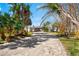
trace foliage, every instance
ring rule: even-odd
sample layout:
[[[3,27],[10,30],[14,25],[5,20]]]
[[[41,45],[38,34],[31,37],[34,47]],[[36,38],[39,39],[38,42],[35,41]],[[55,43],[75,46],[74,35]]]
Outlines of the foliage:
[[[48,10],[46,14],[41,18],[42,20],[41,24],[48,18],[52,16],[53,16],[54,13],[56,13],[60,14],[59,7],[60,6],[56,3],[47,3],[49,4],[45,4],[39,7],[38,10],[46,10],[44,9]]]
[[[59,27],[60,23],[58,22],[56,22],[52,24],[52,26],[56,26]]]
[[[48,25],[51,23],[48,21],[44,23],[43,24],[43,30],[46,32],[48,32]]]
[[[48,27],[43,27],[44,32],[48,32]]]
[[[79,31],[75,32],[75,37],[78,38],[79,38]]]
[[[50,32],[48,33],[54,35],[58,36],[59,34],[59,32]]]
[[[68,4],[63,4],[53,3],[49,3],[47,4],[42,5],[40,8],[37,9],[40,9],[45,10],[43,9],[47,10],[47,12],[42,18],[42,20],[41,25],[46,19],[47,18],[53,16],[58,15],[61,20],[62,24],[62,26],[60,26],[60,30],[62,30],[60,32],[65,34],[65,35],[69,37],[72,31],[73,31],[74,33],[75,27],[77,32],[79,29],[79,21],[78,23],[79,17],[78,18],[79,14],[79,7],[78,9],[79,4],[72,4],[74,3]],[[68,7],[65,7],[66,6]],[[64,25],[63,26],[63,24],[64,24]],[[63,28],[62,29],[62,27],[63,27]],[[71,29],[72,28],[74,29]],[[77,37],[78,37],[78,36],[77,35]]]
[[[32,32],[26,32],[26,36],[30,37],[31,35],[32,37]]]
[[[14,28],[18,31],[19,30],[22,28],[24,28],[24,25],[22,21],[17,21],[15,24]]]
[[[14,37],[18,35],[25,35],[25,32],[24,27],[32,24],[31,19],[29,19],[30,15],[30,6],[28,5],[16,3],[12,4],[8,4],[10,5],[10,10],[8,10],[14,14],[10,15],[11,14],[7,13],[0,12],[0,41],[1,43],[3,39],[4,40],[8,42],[10,42],[13,36]],[[28,34],[28,36],[31,36],[31,34]],[[28,11],[28,15],[27,13]]]
[[[78,53],[79,49],[79,40],[74,38],[69,38],[69,39],[64,37],[60,37],[60,41],[61,41],[65,48],[68,53],[68,55],[75,56],[79,56],[79,51]]]
[[[0,44],[3,44],[4,42],[2,38],[0,36]]]

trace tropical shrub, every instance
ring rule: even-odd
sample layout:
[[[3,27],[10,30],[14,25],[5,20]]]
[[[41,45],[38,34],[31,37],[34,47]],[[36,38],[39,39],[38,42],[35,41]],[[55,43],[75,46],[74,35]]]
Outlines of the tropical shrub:
[[[14,13],[11,15],[8,13],[2,13],[1,11],[0,16],[0,41],[1,43],[3,39],[4,40],[7,42],[13,41],[11,40],[13,37],[22,36],[31,36],[32,34],[33,33],[28,33],[24,30],[24,27],[32,24],[31,21],[31,19],[29,19],[30,15],[30,11],[29,8],[31,7],[24,5],[26,4],[21,4],[17,3],[17,5],[16,3],[12,4],[10,5],[12,5],[10,9],[11,13],[12,12]],[[22,7],[22,11],[21,9]],[[27,35],[25,34],[27,33]]]
[[[32,37],[32,32],[26,32],[26,36],[30,37],[31,35]]]
[[[43,27],[43,31],[46,32],[48,32],[48,27]]]

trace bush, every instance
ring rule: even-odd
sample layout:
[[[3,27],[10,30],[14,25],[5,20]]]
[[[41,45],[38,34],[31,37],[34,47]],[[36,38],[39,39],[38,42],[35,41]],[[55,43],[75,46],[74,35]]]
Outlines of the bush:
[[[43,27],[44,32],[48,32],[48,28],[47,27]]]
[[[75,32],[75,37],[78,38],[79,38],[79,32],[77,32],[79,31]]]
[[[26,32],[26,36],[28,37],[32,36],[32,32]]]
[[[0,44],[3,44],[4,42],[2,38],[0,36]]]
[[[25,36],[28,37],[32,36],[32,32],[27,32],[26,31]]]

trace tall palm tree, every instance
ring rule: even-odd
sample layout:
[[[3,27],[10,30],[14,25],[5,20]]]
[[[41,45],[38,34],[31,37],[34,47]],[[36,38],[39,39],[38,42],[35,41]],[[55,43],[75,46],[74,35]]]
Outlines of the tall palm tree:
[[[30,13],[31,15],[30,10],[30,6],[23,3],[17,3],[15,4],[10,4],[12,5],[11,10],[13,13],[13,18],[14,18],[18,21],[19,21],[23,22],[24,26],[24,27],[29,25],[29,22],[32,20],[28,18],[30,18]],[[24,28],[22,28],[22,31],[24,31]],[[15,9],[14,10],[14,8],[15,8]]]
[[[42,17],[42,21],[40,25],[47,19],[45,18],[47,18],[53,15],[54,17],[54,13],[57,14],[55,13],[59,14],[60,13],[58,9],[59,7],[60,6],[56,3],[47,3],[49,4],[44,4],[44,5],[39,7],[38,10],[43,9],[41,10],[46,10],[44,9],[48,10],[46,14]]]
[[[68,24],[68,23],[70,24],[71,21],[72,23],[73,23],[78,27],[79,27],[79,23],[74,16],[70,14],[67,10],[65,10],[62,4],[50,3],[48,4],[46,4],[40,7],[39,9],[47,9],[49,11],[42,17],[43,19],[42,23],[45,19],[46,18],[52,16],[54,12],[57,13],[62,20],[63,22],[61,23],[64,23],[67,30],[68,26],[67,28]],[[69,21],[70,21],[69,23],[68,20]],[[66,24],[67,24],[67,25],[66,26]],[[69,28],[69,30],[70,30],[70,29]],[[68,32],[69,32],[69,31],[68,30]]]
[[[5,39],[5,35],[4,30],[5,32],[4,28],[6,25],[6,20],[5,20],[3,15],[1,13],[0,16],[0,36],[4,41]]]
[[[3,13],[0,17],[0,31],[1,29],[0,34],[2,35],[2,39],[8,42],[9,40],[10,42],[11,31],[12,33],[12,28],[14,23],[12,19],[11,21],[11,18],[9,14],[7,13]],[[7,34],[7,35],[6,36],[6,34]]]

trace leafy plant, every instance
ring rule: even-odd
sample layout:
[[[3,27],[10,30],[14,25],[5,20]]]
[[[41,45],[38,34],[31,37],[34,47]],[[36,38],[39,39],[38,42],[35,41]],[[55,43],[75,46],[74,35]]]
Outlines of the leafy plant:
[[[3,39],[4,40],[7,42],[10,42],[12,38],[13,35],[15,37],[17,35],[25,35],[25,29],[24,31],[25,26],[31,25],[32,23],[30,18],[29,20],[30,14],[30,6],[22,3],[23,4],[16,3],[12,4],[8,4],[11,5],[10,8],[10,10],[8,10],[14,14],[11,15],[8,13],[3,12],[5,13],[1,12],[0,13],[0,41],[1,43]],[[28,34],[29,37],[31,34]],[[27,13],[28,11],[28,15]]]

